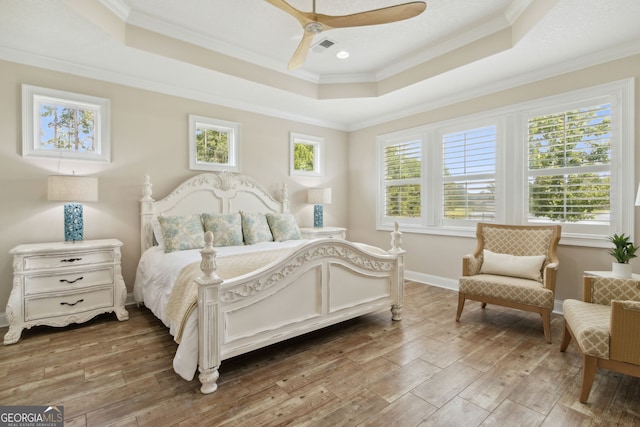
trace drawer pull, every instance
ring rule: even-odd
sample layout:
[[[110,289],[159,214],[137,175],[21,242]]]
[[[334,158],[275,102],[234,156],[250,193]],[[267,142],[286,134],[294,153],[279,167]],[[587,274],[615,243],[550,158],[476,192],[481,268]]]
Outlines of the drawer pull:
[[[65,263],[66,262],[70,263],[83,260],[81,259],[83,258],[69,258],[67,259],[63,259],[59,261]]]
[[[60,306],[61,305],[75,306],[75,305],[84,301],[84,299],[80,299],[75,302],[76,303],[60,302]]]
[[[83,276],[80,277],[74,280],[60,279],[59,282],[63,283],[67,282],[66,283],[72,284],[83,279]]]

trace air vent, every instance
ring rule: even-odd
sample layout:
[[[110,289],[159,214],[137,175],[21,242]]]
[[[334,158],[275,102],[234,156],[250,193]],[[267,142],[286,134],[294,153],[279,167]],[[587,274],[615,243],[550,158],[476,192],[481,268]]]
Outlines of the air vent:
[[[314,45],[312,46],[310,50],[317,53],[321,53],[336,44],[337,43],[327,38],[325,38],[320,41]]]

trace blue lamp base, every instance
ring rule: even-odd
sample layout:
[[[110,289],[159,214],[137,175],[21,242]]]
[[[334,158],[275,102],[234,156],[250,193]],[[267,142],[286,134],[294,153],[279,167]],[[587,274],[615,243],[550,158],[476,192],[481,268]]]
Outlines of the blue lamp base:
[[[64,229],[65,241],[83,241],[83,208],[82,204],[76,203],[69,203],[64,205]]]
[[[314,206],[314,228],[322,228],[323,226],[323,207],[321,204],[317,204],[315,205]]]

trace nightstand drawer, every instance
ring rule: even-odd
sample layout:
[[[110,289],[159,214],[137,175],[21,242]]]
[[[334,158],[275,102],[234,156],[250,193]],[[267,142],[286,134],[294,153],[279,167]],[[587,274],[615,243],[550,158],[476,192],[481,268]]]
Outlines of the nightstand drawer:
[[[54,274],[26,276],[24,280],[25,286],[25,295],[29,295],[47,292],[62,291],[98,285],[106,285],[114,283],[114,274],[113,267],[107,267],[98,269],[72,271]]]
[[[106,250],[102,251],[80,252],[62,254],[29,256],[24,256],[23,270],[51,269],[55,268],[72,267],[80,265],[93,265],[103,263],[110,263],[114,262],[114,254],[113,250]]]
[[[67,316],[97,309],[113,307],[114,303],[114,291],[113,287],[105,287],[96,289],[72,292],[53,296],[25,298],[25,321],[29,321],[50,318],[60,316]]]

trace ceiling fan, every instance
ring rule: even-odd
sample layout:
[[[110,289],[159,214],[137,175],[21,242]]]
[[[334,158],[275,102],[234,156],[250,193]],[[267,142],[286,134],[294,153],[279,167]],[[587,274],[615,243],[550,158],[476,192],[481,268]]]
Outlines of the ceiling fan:
[[[289,63],[288,68],[293,69],[299,68],[304,62],[313,39],[316,34],[333,29],[373,25],[395,22],[412,18],[422,13],[428,7],[424,1],[415,1],[388,7],[366,11],[349,15],[335,16],[320,14],[316,13],[316,1],[313,0],[313,12],[303,12],[293,7],[284,0],[266,0],[267,2],[289,14],[299,21],[304,30],[302,39]]]

